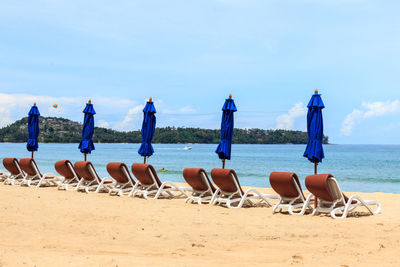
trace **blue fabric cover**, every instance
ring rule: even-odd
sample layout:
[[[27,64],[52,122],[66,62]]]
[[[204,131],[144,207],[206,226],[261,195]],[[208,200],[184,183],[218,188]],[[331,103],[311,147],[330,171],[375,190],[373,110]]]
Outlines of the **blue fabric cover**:
[[[226,159],[230,160],[231,156],[231,149],[233,133],[234,125],[234,114],[237,110],[233,99],[226,99],[222,109],[223,113],[222,115],[221,128],[221,140],[215,152],[217,153],[220,159]]]
[[[316,163],[321,162],[324,157],[322,142],[323,138],[323,124],[322,109],[325,107],[320,94],[314,94],[308,104],[307,123],[308,141],[306,149],[303,156],[308,158],[311,162]]]
[[[141,132],[142,136],[142,143],[138,151],[138,153],[142,156],[147,157],[145,156],[150,157],[154,152],[154,150],[151,144],[152,139],[154,135],[156,123],[156,118],[155,116],[156,110],[152,101],[148,101],[145,106],[143,110],[144,115],[143,120]]]
[[[38,109],[36,105],[33,105],[28,114],[28,132],[29,138],[27,144],[27,150],[30,151],[37,151],[38,149],[38,145],[39,125],[39,118],[40,114]]]
[[[82,153],[86,153],[90,154],[92,150],[96,150],[95,149],[92,139],[94,131],[94,114],[97,114],[96,113],[93,107],[93,104],[89,103],[87,103],[85,108],[83,111],[84,115],[84,119],[82,133],[82,139],[79,145],[79,148]]]

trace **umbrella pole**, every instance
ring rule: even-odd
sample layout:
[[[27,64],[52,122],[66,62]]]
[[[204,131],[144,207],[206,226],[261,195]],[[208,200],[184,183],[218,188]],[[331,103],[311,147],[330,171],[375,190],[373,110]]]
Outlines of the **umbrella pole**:
[[[34,157],[34,151],[32,151],[31,156],[32,160]]]
[[[317,172],[318,162],[314,162],[314,174],[317,175]],[[314,200],[314,208],[317,208],[318,204],[317,198],[315,195]]]
[[[222,159],[222,168],[225,169],[225,159]]]
[[[144,164],[146,164],[146,156],[144,156]]]
[[[84,161],[87,161],[87,153],[85,151],[84,156]]]

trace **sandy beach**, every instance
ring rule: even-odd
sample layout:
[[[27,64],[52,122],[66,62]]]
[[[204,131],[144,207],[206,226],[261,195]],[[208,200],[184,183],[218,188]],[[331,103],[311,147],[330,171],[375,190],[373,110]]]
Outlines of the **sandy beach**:
[[[54,188],[28,188],[17,186],[8,186],[0,184],[0,266],[183,266],[293,266],[399,266],[398,251],[400,244],[400,195],[384,193],[359,193],[363,198],[379,200],[384,208],[382,214],[367,217],[364,208],[357,215],[343,220],[337,220],[323,216],[292,216],[284,214],[272,214],[272,209],[263,207],[234,210],[216,206],[185,204],[183,199],[146,200],[138,198],[118,197],[111,197],[106,194],[90,194],[60,191]],[[273,191],[260,189],[270,193]]]

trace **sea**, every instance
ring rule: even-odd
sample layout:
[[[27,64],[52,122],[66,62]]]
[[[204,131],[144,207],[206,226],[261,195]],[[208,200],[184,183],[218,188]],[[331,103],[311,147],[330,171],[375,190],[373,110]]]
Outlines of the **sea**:
[[[338,181],[343,191],[358,192],[373,192],[400,193],[400,145],[324,145],[325,158],[318,166],[318,173],[331,173]],[[231,159],[226,161],[226,168],[235,169],[241,185],[256,187],[270,187],[269,180],[269,174],[274,171],[294,172],[298,175],[303,187],[306,176],[313,174],[315,165],[302,156],[306,145],[287,145],[233,144]],[[217,144],[154,144],[154,154],[146,160],[158,170],[166,168],[165,172],[157,171],[161,181],[185,182],[182,173],[183,169],[192,167],[205,169],[209,175],[213,168],[222,168],[222,163],[215,151]],[[133,163],[143,163],[143,158],[137,152],[141,144],[95,144],[95,149],[87,158],[92,162],[100,176],[105,177],[109,176],[106,170],[107,162],[123,162],[129,166]],[[55,173],[54,163],[59,160],[67,159],[73,162],[83,160],[84,156],[78,149],[78,144],[40,144],[38,151],[34,153],[34,157],[42,173]],[[11,157],[21,158],[30,157],[31,153],[26,150],[26,144],[18,143],[0,143],[0,158]],[[192,147],[189,151],[184,147]],[[0,166],[0,170],[4,171],[4,167]]]

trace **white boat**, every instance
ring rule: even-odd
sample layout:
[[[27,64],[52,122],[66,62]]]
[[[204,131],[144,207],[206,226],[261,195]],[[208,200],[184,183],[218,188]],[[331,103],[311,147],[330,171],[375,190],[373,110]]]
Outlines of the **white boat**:
[[[184,150],[191,150],[192,148],[193,147],[186,146],[185,145]]]

